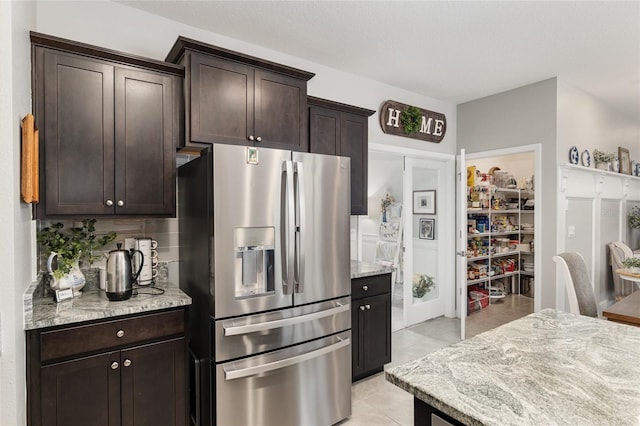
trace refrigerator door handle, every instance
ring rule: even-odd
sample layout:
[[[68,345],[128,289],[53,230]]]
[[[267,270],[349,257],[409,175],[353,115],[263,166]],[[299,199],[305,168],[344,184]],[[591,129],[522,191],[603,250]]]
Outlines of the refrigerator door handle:
[[[241,369],[225,368],[225,380],[232,380],[252,376],[297,364],[338,350],[346,346],[350,345],[350,339],[342,339],[338,338],[339,342],[316,350],[292,357],[283,359],[268,363]]]
[[[239,335],[269,330],[316,320],[327,317],[336,315],[343,312],[350,310],[350,304],[343,305],[338,303],[338,306],[321,311],[299,316],[271,321],[239,326],[233,326],[227,327],[223,325],[225,336]]]
[[[294,174],[292,161],[284,161],[282,166],[283,170],[283,193],[281,211],[281,249],[283,288],[283,294],[291,294],[293,291],[295,275],[294,264],[295,236],[294,227],[295,215],[294,192]]]
[[[296,282],[295,291],[301,294],[304,290],[305,256],[304,240],[306,227],[306,213],[304,169],[302,162],[294,162],[295,172],[296,206],[296,249],[295,266]]]

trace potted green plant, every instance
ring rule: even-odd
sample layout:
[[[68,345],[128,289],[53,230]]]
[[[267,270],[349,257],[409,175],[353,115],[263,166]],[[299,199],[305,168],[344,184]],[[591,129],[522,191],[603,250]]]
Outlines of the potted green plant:
[[[611,162],[615,159],[615,154],[602,151],[595,149],[593,153],[594,163],[595,161],[595,167],[599,169],[612,171],[612,167]]]
[[[414,299],[422,299],[435,285],[432,277],[425,274],[416,273],[413,277],[413,281],[412,282],[413,286],[412,290]]]
[[[91,265],[99,256],[94,255],[93,251],[104,246],[116,238],[116,232],[110,232],[102,236],[96,236],[95,231],[96,219],[84,219],[81,227],[75,227],[63,231],[64,225],[59,222],[44,228],[37,233],[37,242],[48,253],[47,269],[53,280],[51,284],[52,289],[57,290],[72,288],[76,295],[85,286],[85,279],[79,267],[79,261],[86,258]]]
[[[635,274],[640,274],[640,257],[636,257],[635,256],[625,259],[622,263],[622,265],[632,273]]]

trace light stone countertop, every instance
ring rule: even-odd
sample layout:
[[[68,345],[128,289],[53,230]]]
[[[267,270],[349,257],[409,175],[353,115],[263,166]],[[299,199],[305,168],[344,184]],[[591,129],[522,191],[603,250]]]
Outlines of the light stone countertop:
[[[640,425],[640,328],[562,312],[551,309],[545,309],[402,365],[386,370],[386,379],[423,401],[467,425],[615,425]]]
[[[105,292],[99,289],[84,290],[80,296],[58,303],[50,296],[37,295],[37,286],[35,282],[32,290],[32,299],[25,297],[24,306],[24,329],[29,330],[67,324],[78,323],[90,320],[109,318],[125,315],[155,311],[175,307],[191,305],[191,298],[179,289],[177,284],[169,282],[159,282],[153,287],[135,287],[141,294],[135,295],[124,301],[109,301]],[[146,293],[155,292],[154,287],[165,290],[163,294],[159,295]]]
[[[351,260],[351,279],[360,278],[369,276],[380,275],[388,273],[391,273],[395,271],[395,267],[389,266],[385,266],[362,261]]]

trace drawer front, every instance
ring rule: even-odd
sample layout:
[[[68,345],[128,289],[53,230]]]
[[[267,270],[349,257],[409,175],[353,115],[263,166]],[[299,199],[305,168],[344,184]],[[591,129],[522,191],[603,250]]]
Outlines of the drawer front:
[[[352,300],[375,295],[383,294],[391,292],[391,274],[383,274],[385,275],[380,275],[351,279],[352,291]]]
[[[41,362],[85,353],[109,349],[161,338],[175,336],[184,334],[185,327],[184,320],[184,309],[151,314],[131,318],[102,322],[94,324],[72,327],[51,331],[42,332],[40,337],[41,351]]]

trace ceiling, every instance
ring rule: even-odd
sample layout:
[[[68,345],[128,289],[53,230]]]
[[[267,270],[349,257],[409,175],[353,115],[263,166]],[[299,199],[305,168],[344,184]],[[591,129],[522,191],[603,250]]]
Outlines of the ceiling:
[[[372,79],[430,97],[457,104],[550,78],[556,77],[591,94],[633,119],[640,121],[640,2],[589,1],[559,2],[408,1],[118,1],[123,4],[192,26],[305,59],[340,70]]]

